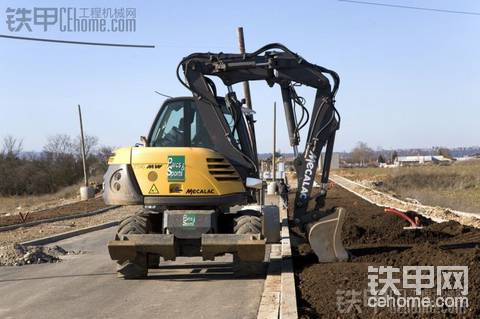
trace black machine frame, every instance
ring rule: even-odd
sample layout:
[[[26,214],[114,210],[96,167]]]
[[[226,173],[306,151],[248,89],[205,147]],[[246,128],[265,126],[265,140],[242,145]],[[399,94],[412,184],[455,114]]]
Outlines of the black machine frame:
[[[298,186],[295,201],[294,222],[303,231],[306,225],[321,218],[324,214],[307,212],[308,203],[312,200],[312,189],[322,150],[325,149],[325,154],[321,169],[320,192],[315,195],[316,211],[324,206],[336,132],[340,125],[340,116],[335,107],[335,97],[341,80],[336,72],[311,63],[281,44],[273,43],[265,46],[252,53],[240,54],[212,53],[194,53],[184,58],[178,65],[177,76],[180,82],[193,93],[199,112],[206,126],[216,150],[225,156],[236,168],[244,180],[248,177],[258,177],[258,162],[255,137],[253,113],[239,101],[232,89],[232,85],[244,81],[265,80],[271,88],[276,84],[280,86],[290,142],[295,154],[294,166],[297,174]],[[230,130],[224,119],[214,83],[208,76],[218,76],[229,89],[224,101],[234,115],[241,143],[241,148],[236,145]],[[305,100],[296,93],[295,88],[300,84],[317,89],[311,112],[305,107]],[[304,152],[299,154],[300,130],[310,121]],[[296,109],[297,104],[302,110],[302,115],[298,121]],[[180,75],[180,68],[183,69],[184,80]],[[332,86],[327,75],[333,80]]]

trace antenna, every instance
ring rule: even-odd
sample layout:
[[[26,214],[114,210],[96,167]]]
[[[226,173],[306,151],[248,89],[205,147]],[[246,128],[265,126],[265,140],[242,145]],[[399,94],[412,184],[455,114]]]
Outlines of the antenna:
[[[158,92],[159,91],[154,91],[155,93],[164,97],[168,98],[172,98],[174,97]]]

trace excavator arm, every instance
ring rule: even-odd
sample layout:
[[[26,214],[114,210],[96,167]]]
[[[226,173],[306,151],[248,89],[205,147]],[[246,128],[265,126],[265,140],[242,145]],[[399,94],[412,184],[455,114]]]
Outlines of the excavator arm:
[[[253,128],[253,115],[249,112],[241,111],[246,118],[248,136],[243,136],[240,141],[250,141],[240,147],[235,144],[224,122],[220,121],[221,109],[217,99],[215,84],[208,76],[215,76],[221,79],[228,88],[228,93],[225,99],[228,107],[238,110],[247,110],[236,98],[231,85],[245,81],[265,80],[270,87],[279,84],[281,91],[290,144],[293,148],[295,157],[294,164],[297,175],[298,185],[295,201],[294,222],[301,233],[309,232],[315,223],[326,216],[318,210],[324,206],[335,135],[340,123],[340,118],[335,106],[335,95],[338,89],[340,80],[338,75],[333,71],[311,63],[282,45],[274,43],[265,46],[254,52],[245,54],[205,53],[195,53],[186,57],[181,61],[177,70],[177,75],[181,83],[193,93],[198,105],[199,112],[205,122],[209,124],[207,128],[218,150],[237,165],[244,168],[243,174],[255,175],[257,161],[255,139]],[[322,157],[321,152],[326,149],[321,166],[322,171],[320,192],[315,197],[316,203],[313,212],[307,212],[308,204],[312,198],[312,190],[318,165]],[[295,88],[301,84],[316,89],[316,96],[310,113],[304,105],[306,101],[297,95]],[[300,130],[310,122],[304,151],[299,154]],[[296,107],[301,107],[302,116],[298,120]],[[183,67],[184,79],[179,74],[179,67]]]

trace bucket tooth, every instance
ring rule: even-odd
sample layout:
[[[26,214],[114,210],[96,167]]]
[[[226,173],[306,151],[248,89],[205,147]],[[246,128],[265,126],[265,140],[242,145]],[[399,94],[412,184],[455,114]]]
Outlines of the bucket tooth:
[[[307,225],[308,240],[312,249],[317,256],[320,262],[331,262],[348,260],[348,254],[343,245],[341,234],[346,215],[346,210],[343,208],[336,208],[335,212],[313,223]]]

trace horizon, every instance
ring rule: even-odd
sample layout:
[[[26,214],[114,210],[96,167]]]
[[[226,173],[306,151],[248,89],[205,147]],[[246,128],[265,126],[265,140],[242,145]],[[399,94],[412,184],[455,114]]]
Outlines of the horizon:
[[[437,145],[429,147],[393,148],[385,149],[387,148],[371,148],[369,144],[366,143],[368,147],[370,147],[375,153],[382,152],[405,151],[413,151],[417,150],[422,151],[432,150],[444,148],[453,151],[465,149],[480,149],[480,145],[460,146],[449,147],[445,146]],[[36,150],[30,150],[22,148],[21,154],[40,153],[44,152],[44,149]],[[129,146],[113,146],[102,144],[101,139],[96,147],[102,147],[104,146],[108,147],[112,147],[112,149],[116,149],[122,147],[133,147],[133,145]],[[351,153],[355,147],[355,145],[352,149],[348,150],[335,150],[334,153]],[[280,149],[276,149],[283,155],[288,155],[293,154],[293,151],[284,151]],[[272,151],[262,151],[257,153],[260,155],[272,154]]]

